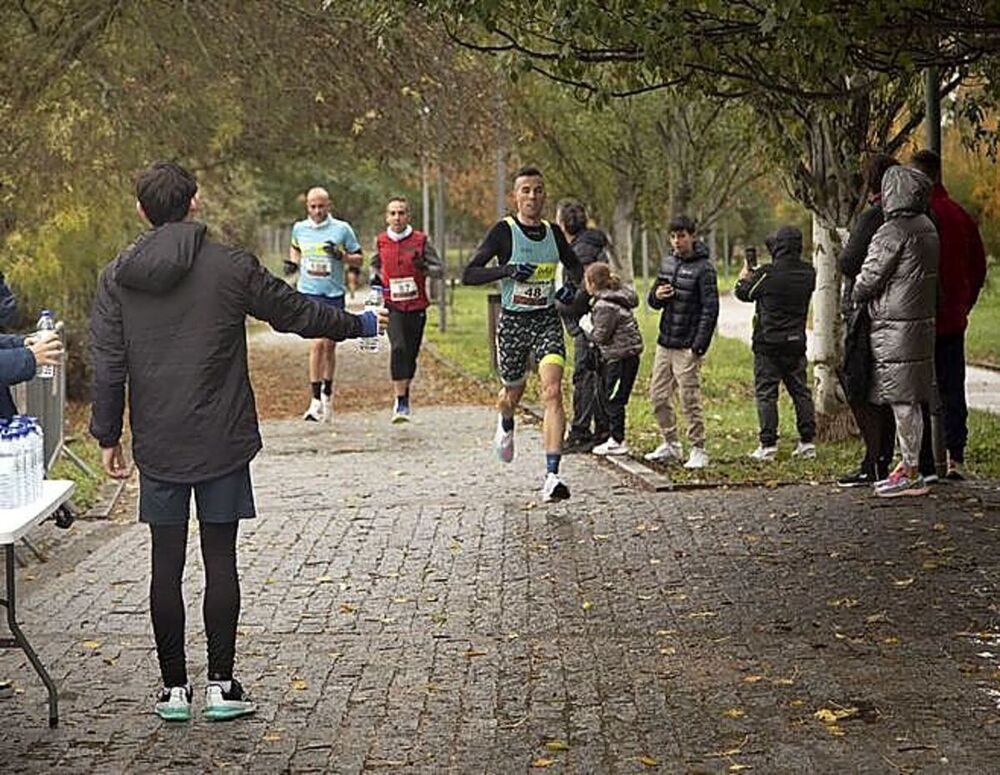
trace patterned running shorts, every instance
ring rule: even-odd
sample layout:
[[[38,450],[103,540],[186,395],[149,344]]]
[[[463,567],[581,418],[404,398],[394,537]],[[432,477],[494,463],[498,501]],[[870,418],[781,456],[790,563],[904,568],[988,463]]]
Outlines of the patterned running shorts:
[[[497,333],[498,364],[501,381],[507,386],[516,386],[525,382],[530,362],[536,364],[554,363],[565,366],[565,347],[562,324],[555,307],[536,312],[502,312],[499,319]]]

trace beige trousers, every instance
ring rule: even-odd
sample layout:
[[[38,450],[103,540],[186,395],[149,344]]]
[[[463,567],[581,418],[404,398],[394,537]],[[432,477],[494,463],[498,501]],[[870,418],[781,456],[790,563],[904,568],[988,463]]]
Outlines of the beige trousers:
[[[649,395],[659,427],[665,441],[673,443],[678,441],[677,421],[673,403],[673,395],[679,387],[681,409],[687,422],[687,437],[692,446],[704,448],[705,440],[705,429],[701,403],[700,374],[702,359],[690,349],[669,349],[657,344],[650,382]]]

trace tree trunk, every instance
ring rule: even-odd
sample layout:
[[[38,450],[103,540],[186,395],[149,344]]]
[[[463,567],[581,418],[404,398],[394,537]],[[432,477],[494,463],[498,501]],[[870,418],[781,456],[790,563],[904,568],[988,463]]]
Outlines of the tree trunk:
[[[617,173],[617,194],[613,213],[612,230],[613,255],[612,260],[615,271],[627,285],[634,285],[633,254],[633,229],[638,193],[631,179],[623,173]]]
[[[813,316],[813,353],[814,395],[817,417],[817,434],[820,439],[827,440],[842,438],[852,430],[850,416],[846,408],[836,373],[843,356],[843,324],[840,313],[841,281],[838,259],[848,230],[827,223],[814,213],[812,218],[813,230],[813,261],[817,276],[812,302]]]

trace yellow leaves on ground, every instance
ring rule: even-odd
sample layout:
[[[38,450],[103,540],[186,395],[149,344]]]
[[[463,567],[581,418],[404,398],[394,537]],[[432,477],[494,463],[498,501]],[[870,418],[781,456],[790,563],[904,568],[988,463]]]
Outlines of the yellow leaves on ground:
[[[582,606],[581,606],[584,611],[588,611],[589,610],[593,607],[593,603],[588,600],[586,600],[582,602]]]
[[[90,640],[86,640],[81,643],[82,646],[87,649],[94,650],[100,648],[101,644],[99,641]]]
[[[547,757],[539,757],[532,761],[530,766],[533,768],[546,768],[550,767],[558,761],[556,759]]]
[[[638,757],[638,761],[645,766],[650,767],[654,767],[659,765],[659,760],[654,757],[647,755],[642,756]]]
[[[734,707],[727,710],[723,713],[724,716],[733,719],[738,719],[743,718],[747,713],[741,708]]]
[[[842,707],[833,709],[829,708],[822,708],[814,713],[814,717],[823,723],[827,732],[831,735],[839,737],[845,735],[845,732],[838,722],[856,715],[859,712],[857,707]]]
[[[569,749],[569,745],[565,740],[559,739],[551,739],[545,742],[544,746],[547,750],[554,751],[565,751]]]
[[[291,682],[291,688],[294,690],[301,691],[306,690],[308,686],[307,682],[303,679],[295,677]]]
[[[350,603],[342,603],[340,606],[340,612],[344,614],[352,614],[357,611],[357,607]]]
[[[913,584],[915,580],[913,577],[909,577],[902,579],[894,579],[893,585],[898,588],[906,588]]]

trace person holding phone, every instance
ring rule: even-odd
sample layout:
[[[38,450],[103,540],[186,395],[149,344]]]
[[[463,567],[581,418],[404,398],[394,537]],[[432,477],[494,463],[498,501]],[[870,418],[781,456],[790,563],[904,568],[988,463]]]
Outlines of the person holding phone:
[[[717,276],[706,245],[696,238],[696,225],[690,217],[682,214],[669,222],[671,251],[661,261],[656,280],[646,297],[650,307],[661,311],[657,344],[649,390],[655,416],[664,441],[657,448],[644,456],[646,460],[668,463],[681,461],[683,457],[673,405],[674,392],[679,392],[681,408],[687,422],[687,434],[692,447],[685,468],[700,469],[708,465],[709,457],[705,448],[705,433],[700,385],[701,366],[715,330],[719,311]]]
[[[756,304],[753,337],[755,396],[759,422],[759,446],[749,455],[751,459],[762,462],[775,459],[778,451],[778,388],[783,383],[792,398],[796,413],[799,441],[791,456],[810,459],[817,455],[814,440],[816,427],[814,405],[806,374],[806,323],[811,296],[815,286],[816,269],[802,259],[802,233],[797,227],[783,226],[764,240],[773,262],[756,268],[756,249],[749,248],[734,293],[739,300]]]

